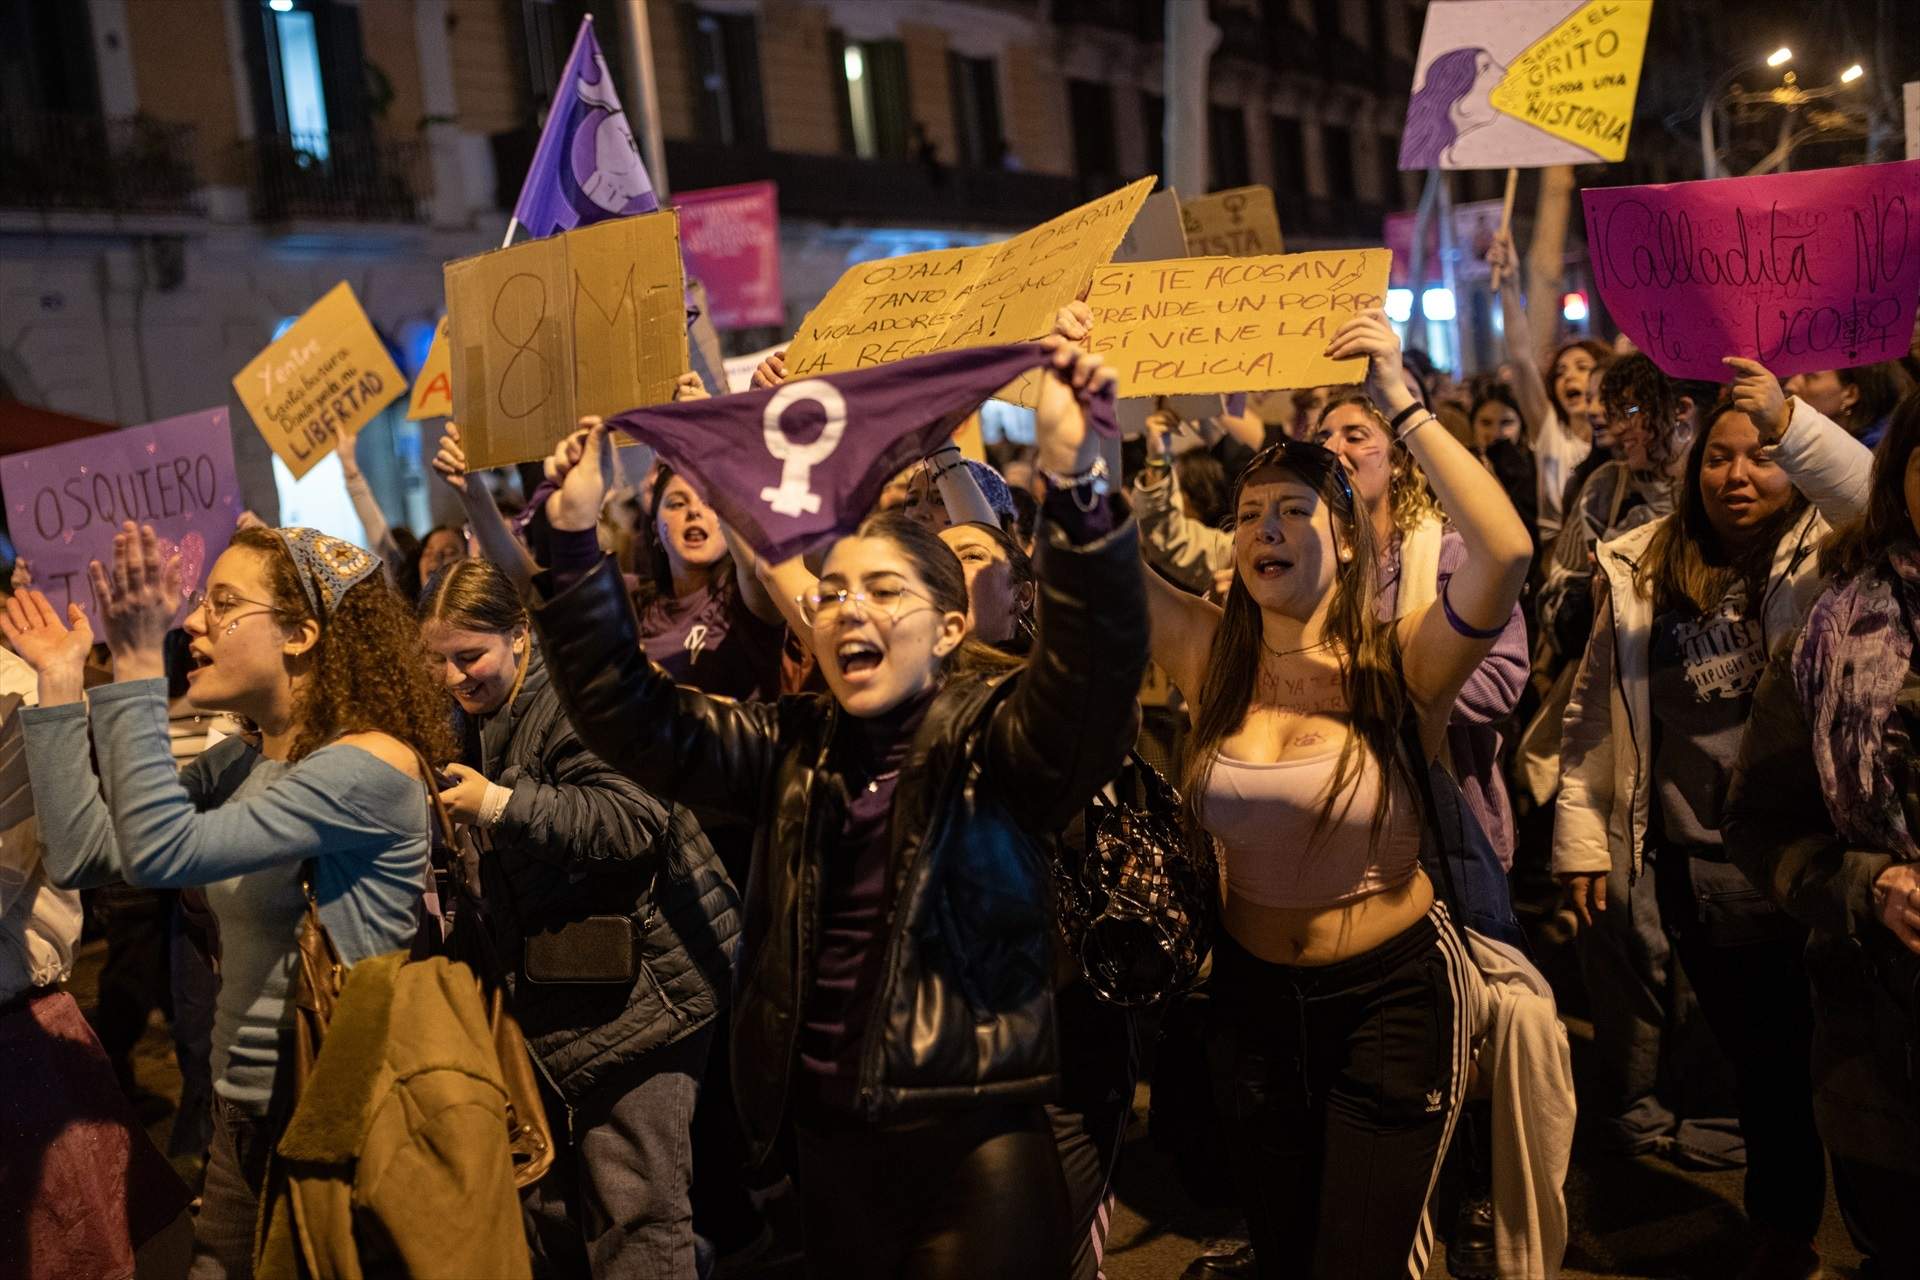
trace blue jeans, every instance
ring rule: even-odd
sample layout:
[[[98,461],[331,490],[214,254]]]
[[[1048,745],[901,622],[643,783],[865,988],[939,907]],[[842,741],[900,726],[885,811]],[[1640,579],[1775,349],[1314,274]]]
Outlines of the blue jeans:
[[[188,1280],[251,1280],[255,1221],[269,1156],[284,1127],[277,1121],[250,1115],[217,1094],[212,1101],[212,1135],[204,1178],[201,1206],[194,1219],[194,1252]]]
[[[691,1120],[713,1035],[711,1024],[681,1040],[647,1055],[572,1108],[548,1093],[546,1104],[559,1149],[551,1172],[523,1194],[523,1206],[536,1277],[592,1276],[596,1280],[692,1280],[696,1273],[691,1204]]]

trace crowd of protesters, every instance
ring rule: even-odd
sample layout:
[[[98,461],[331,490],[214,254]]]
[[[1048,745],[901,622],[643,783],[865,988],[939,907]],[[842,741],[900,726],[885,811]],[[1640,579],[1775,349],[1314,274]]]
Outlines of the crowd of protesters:
[[[1212,1276],[1421,1277],[1442,1240],[1455,1277],[1555,1273],[1564,1253],[1573,1087],[1554,998],[1592,1017],[1596,1074],[1581,1132],[1590,1149],[1744,1172],[1748,1237],[1726,1275],[1812,1277],[1829,1188],[1872,1275],[1920,1276],[1908,1211],[1920,1192],[1913,1044],[1920,1040],[1920,695],[1920,398],[1906,363],[1794,375],[1728,356],[1726,384],[1678,382],[1631,349],[1531,334],[1505,237],[1492,245],[1508,351],[1499,372],[1458,383],[1406,351],[1383,312],[1354,315],[1326,351],[1365,364],[1361,382],[1230,403],[1198,423],[1157,407],[1113,474],[1101,451],[1115,380],[1077,303],[1045,342],[1031,445],[995,444],[991,466],[942,441],[804,554],[776,562],[719,515],[728,497],[589,419],[543,463],[544,482],[509,510],[448,425],[433,465],[466,516],[419,539],[388,524],[340,441],[370,548],[247,520],[190,599],[152,531],[127,524],[91,577],[97,616],[56,610],[21,571],[0,617],[0,1274],[41,1277],[461,1274],[622,1277],[740,1276],[794,1253],[819,1277],[1099,1277],[1115,1170],[1152,1031],[1155,1137],[1207,1153],[1245,1217],[1249,1245],[1195,1264]],[[1209,838],[1220,868],[1202,987],[1116,1001],[1060,919],[1060,889],[1147,758],[1181,797],[1155,818]],[[127,1061],[152,1007],[168,1009],[185,1086],[170,1154],[206,1156],[191,1189],[144,1136]],[[94,1033],[66,994],[86,889],[115,927]],[[1551,991],[1528,956],[1549,935],[1572,947]],[[430,956],[459,957],[485,982],[461,991]],[[790,1194],[804,1232],[786,1240],[768,1206]],[[758,393],[789,382],[779,354],[754,373]],[[1140,709],[1152,666],[1174,692]],[[679,405],[714,394],[689,373]]]

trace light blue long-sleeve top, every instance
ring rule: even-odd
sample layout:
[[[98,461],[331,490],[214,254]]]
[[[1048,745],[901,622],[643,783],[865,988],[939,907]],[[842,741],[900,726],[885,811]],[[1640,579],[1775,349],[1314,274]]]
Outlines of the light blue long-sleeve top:
[[[347,963],[406,947],[414,937],[428,854],[428,807],[422,783],[361,749],[341,743],[323,747],[294,764],[267,759],[240,739],[227,739],[178,771],[170,751],[165,681],[114,682],[89,694],[98,779],[89,766],[88,709],[81,703],[21,710],[29,772],[49,876],[61,887],[85,887],[123,878],[132,885],[162,888],[204,886],[221,933],[221,988],[216,1008],[212,1065],[217,1093],[252,1114],[266,1114],[278,1068],[290,1046],[292,1023],[287,1003],[305,903],[298,880],[302,863],[312,859],[314,888],[322,920]]]

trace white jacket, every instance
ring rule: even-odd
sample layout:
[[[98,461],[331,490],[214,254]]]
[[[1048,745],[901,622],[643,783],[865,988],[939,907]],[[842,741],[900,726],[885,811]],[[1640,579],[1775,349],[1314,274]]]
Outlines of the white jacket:
[[[1641,869],[1649,812],[1652,737],[1649,663],[1654,604],[1634,586],[1634,570],[1663,519],[1599,544],[1596,555],[1607,587],[1576,677],[1564,720],[1560,788],[1555,817],[1553,865],[1555,873],[1603,873],[1619,865],[1634,879]],[[1830,526],[1845,524],[1863,513],[1871,484],[1872,452],[1840,427],[1796,398],[1789,424],[1779,444],[1778,462],[1813,505],[1778,542],[1759,614],[1768,651],[1794,632],[1821,589],[1816,552]]]
[[[37,703],[37,678],[31,667],[7,649],[0,646],[0,1004],[33,989],[59,983],[69,977],[83,919],[78,892],[53,888],[41,863],[41,839],[33,813],[17,714],[5,708]]]

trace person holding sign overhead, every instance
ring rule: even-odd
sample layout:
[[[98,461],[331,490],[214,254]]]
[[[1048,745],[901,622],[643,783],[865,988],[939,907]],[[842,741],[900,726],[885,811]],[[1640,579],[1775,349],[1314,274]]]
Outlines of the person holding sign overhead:
[[[796,1125],[809,1259],[817,1274],[839,1277],[1059,1276],[1069,1255],[1067,1195],[1042,1103],[1056,1088],[1048,841],[1119,768],[1134,726],[1147,639],[1134,526],[1098,486],[1097,449],[1080,396],[1100,397],[1112,379],[1100,360],[1052,339],[1036,414],[1041,469],[1050,479],[1036,564],[1041,619],[1032,656],[1024,665],[966,638],[969,599],[961,561],[930,529],[900,516],[871,517],[833,544],[803,607],[831,694],[790,696],[774,706],[718,699],[681,686],[639,652],[633,615],[610,563],[557,545],[533,615],[557,686],[583,741],[654,793],[757,824],[732,1057],[742,1115],[757,1158],[767,1157],[787,1117]],[[610,477],[614,452],[605,426],[595,423],[580,457],[557,456],[556,534],[589,537]]]
[[[226,739],[178,771],[169,743],[162,642],[182,606],[178,559],[163,561],[154,531],[128,523],[115,539],[112,569],[91,565],[115,681],[82,697],[82,671],[94,636],[78,605],[63,620],[37,590],[14,595],[0,616],[0,634],[38,673],[40,706],[21,712],[30,778],[52,880],[74,888],[113,881],[168,889],[203,885],[220,926],[222,965],[214,1032],[215,1122],[202,1206],[195,1221],[194,1280],[251,1276],[255,1224],[267,1161],[292,1110],[292,1042],[288,1002],[308,888],[346,963],[407,947],[415,936],[428,859],[428,769],[454,755],[444,695],[432,679],[411,614],[366,551],[307,529],[241,529],[215,563],[183,622],[192,644],[191,698],[203,709],[228,711],[252,723],[257,735]],[[89,727],[100,779],[89,759]]]
[[[1505,630],[1528,572],[1533,541],[1494,479],[1414,398],[1402,380],[1399,345],[1383,312],[1367,311],[1339,327],[1326,351],[1330,358],[1366,357],[1368,391],[1457,524],[1466,554],[1444,587],[1422,609],[1384,621],[1376,608],[1376,531],[1339,456],[1321,446],[1288,441],[1262,451],[1241,474],[1233,500],[1235,576],[1224,610],[1180,592],[1147,571],[1153,658],[1181,689],[1194,691],[1193,730],[1181,790],[1193,815],[1221,840],[1227,872],[1222,931],[1214,948],[1213,988],[1230,1034],[1227,1137],[1261,1275],[1325,1277],[1423,1275],[1434,1239],[1426,1204],[1463,1099],[1476,976],[1454,925],[1419,864],[1423,825],[1420,777],[1440,748],[1459,693]]]

